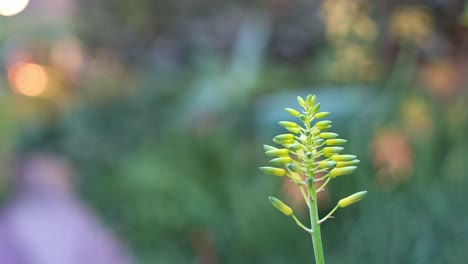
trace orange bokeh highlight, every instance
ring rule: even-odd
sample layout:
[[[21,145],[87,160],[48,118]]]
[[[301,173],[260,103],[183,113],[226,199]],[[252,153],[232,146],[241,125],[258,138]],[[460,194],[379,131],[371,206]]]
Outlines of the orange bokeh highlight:
[[[13,65],[8,68],[8,77],[10,84],[14,91],[20,94],[27,96],[38,96],[43,93],[46,89],[48,80],[47,74],[44,68],[38,64],[30,63],[18,63]]]

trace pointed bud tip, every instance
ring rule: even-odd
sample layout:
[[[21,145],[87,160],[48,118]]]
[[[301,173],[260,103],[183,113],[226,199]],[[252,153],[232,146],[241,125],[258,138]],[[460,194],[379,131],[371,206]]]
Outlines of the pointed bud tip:
[[[289,151],[288,149],[277,149],[273,150],[267,151],[264,153],[268,156],[283,156],[288,155]]]
[[[344,155],[339,154],[341,155],[335,155],[332,157],[330,158],[334,161],[351,161],[357,158],[356,157],[355,155],[343,154]]]
[[[367,191],[361,191],[342,199],[338,202],[338,206],[341,208],[347,207],[348,206],[354,203],[358,202],[366,197],[367,193]]]
[[[355,166],[346,166],[348,167],[336,168],[332,169],[330,172],[331,177],[334,178],[340,176],[347,175],[352,173],[358,168]]]
[[[265,151],[268,151],[275,150],[278,148],[268,145],[264,144],[263,147]]]
[[[330,139],[326,140],[325,144],[328,146],[338,145],[342,145],[348,142],[346,141],[348,140],[342,139]]]
[[[288,121],[279,121],[278,124],[283,127],[297,128],[299,125],[296,123]]]
[[[279,135],[273,138],[280,141],[287,140],[292,140],[294,139],[294,135],[292,134],[283,134]]]
[[[327,147],[323,148],[324,153],[325,152],[338,153],[344,150],[344,148],[342,147]]]
[[[313,115],[315,115],[318,111],[320,108],[321,104],[319,103],[318,103],[312,108],[311,113]]]
[[[316,116],[313,117],[318,118],[324,118],[329,116],[331,114],[328,112],[320,112],[314,115]]]
[[[337,166],[338,168],[343,167],[352,166],[356,165],[360,163],[360,160],[354,159],[355,160],[347,161],[339,161],[337,162]]]
[[[293,210],[288,206],[280,200],[278,198],[271,196],[268,197],[268,198],[270,202],[274,207],[287,216],[291,216],[293,214]]]
[[[323,120],[325,121],[320,121],[316,123],[316,126],[319,127],[325,127],[331,125],[332,121],[328,120]]]
[[[297,111],[297,110],[290,108],[285,108],[284,110],[288,113],[293,116],[298,117],[301,115],[300,112]]]
[[[278,158],[277,158],[270,160],[270,163],[274,165],[283,165],[291,162],[293,160],[289,157],[280,157]]]
[[[338,137],[338,134],[330,132],[324,132],[319,134],[320,138],[325,139],[332,139]]]
[[[305,106],[305,104],[306,104],[304,100],[301,96],[297,96],[297,100],[298,102],[301,106]]]
[[[320,167],[326,169],[330,168],[334,168],[335,167],[337,163],[334,161],[321,161],[319,164]]]
[[[284,176],[286,173],[287,172],[283,169],[272,167],[259,167],[260,171],[261,171],[266,174],[277,176]]]

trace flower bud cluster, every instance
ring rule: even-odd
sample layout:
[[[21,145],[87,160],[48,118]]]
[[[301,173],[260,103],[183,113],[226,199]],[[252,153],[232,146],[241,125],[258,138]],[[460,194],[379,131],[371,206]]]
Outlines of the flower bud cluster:
[[[357,170],[357,165],[360,161],[353,155],[342,153],[347,140],[339,138],[338,134],[329,131],[332,127],[332,121],[323,119],[329,116],[330,112],[320,112],[320,103],[316,103],[316,96],[310,95],[305,99],[297,96],[297,100],[302,109],[298,110],[291,108],[285,108],[285,111],[293,117],[298,118],[300,122],[284,121],[277,122],[280,126],[287,130],[287,133],[278,135],[273,138],[273,142],[281,147],[276,147],[264,144],[265,154],[270,157],[270,166],[260,167],[261,171],[267,174],[281,177],[286,176],[299,185],[305,185],[307,180],[315,181],[318,173],[323,174],[320,179],[326,181],[325,185],[331,180],[337,177],[351,174]],[[289,211],[286,205],[275,200],[270,199],[274,206],[284,213]],[[350,199],[345,198],[341,200],[341,206],[351,204]]]
[[[299,118],[302,124],[290,121],[281,121],[277,123],[290,133],[280,134],[273,138],[273,142],[282,146],[278,148],[264,144],[265,155],[272,157],[270,161],[271,166],[259,168],[265,173],[276,176],[287,176],[294,179],[299,175],[301,179],[312,177],[319,172],[326,172],[329,177],[333,178],[350,174],[354,172],[359,161],[354,155],[341,154],[344,150],[343,146],[348,140],[338,138],[338,134],[326,131],[332,127],[332,121],[328,120],[320,120],[329,116],[329,112],[319,112],[320,108],[320,103],[316,103],[316,96],[309,95],[305,100],[298,96],[298,103],[302,107],[302,111],[286,107],[285,111],[294,117]]]

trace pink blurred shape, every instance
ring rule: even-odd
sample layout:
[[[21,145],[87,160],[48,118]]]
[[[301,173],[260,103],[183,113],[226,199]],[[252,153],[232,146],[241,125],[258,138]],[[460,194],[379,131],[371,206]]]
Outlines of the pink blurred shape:
[[[36,154],[30,158],[19,167],[16,174],[17,193],[0,214],[0,263],[11,264],[126,264],[131,261],[116,239],[101,225],[90,211],[72,193],[72,170],[68,163],[56,157],[44,154]]]

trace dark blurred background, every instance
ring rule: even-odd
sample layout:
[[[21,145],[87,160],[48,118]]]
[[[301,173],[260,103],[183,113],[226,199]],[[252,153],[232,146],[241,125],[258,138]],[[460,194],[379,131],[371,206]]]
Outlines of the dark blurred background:
[[[358,155],[361,163],[356,174],[335,181],[320,199],[321,215],[327,214],[340,198],[360,190],[368,190],[368,197],[363,202],[338,212],[335,218],[322,226],[327,263],[465,263],[468,246],[468,76],[468,2],[460,0],[396,1],[336,0],[174,1],[148,0],[0,0],[0,198],[6,206],[15,192],[13,163],[31,153],[48,153],[69,161],[79,176],[75,186],[81,198],[126,247],[137,263],[257,263],[312,263],[313,255],[310,239],[289,219],[280,215],[267,201],[267,195],[275,195],[292,204],[306,222],[307,212],[290,182],[262,175],[257,168],[267,162],[261,146],[282,130],[275,123],[288,117],[281,109],[295,106],[296,95],[316,94],[323,110],[331,112],[335,131],[348,140],[346,152]]]

